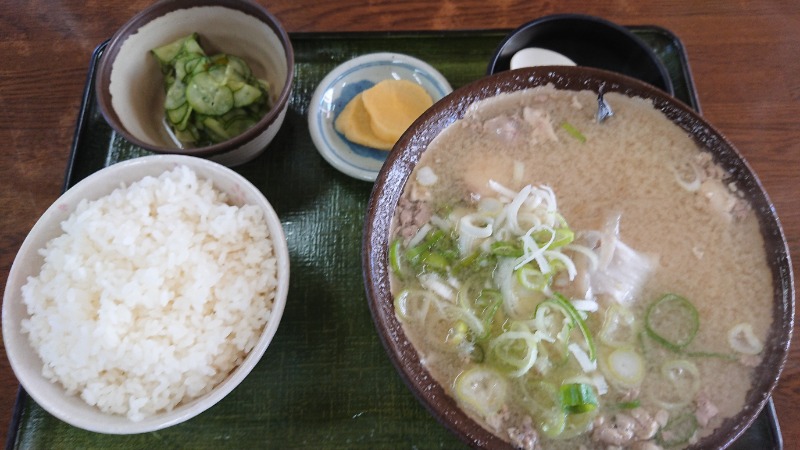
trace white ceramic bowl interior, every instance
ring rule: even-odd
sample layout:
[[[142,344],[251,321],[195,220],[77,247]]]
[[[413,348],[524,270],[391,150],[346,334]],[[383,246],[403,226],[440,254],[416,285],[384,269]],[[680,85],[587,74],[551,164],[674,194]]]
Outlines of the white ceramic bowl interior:
[[[256,77],[265,79],[270,83],[275,101],[287,86],[291,87],[293,69],[287,62],[287,54],[277,33],[262,20],[239,10],[221,6],[194,6],[168,12],[143,24],[128,36],[121,44],[111,67],[109,90],[112,108],[125,132],[148,146],[167,148],[179,148],[165,128],[163,105],[164,97],[163,78],[158,63],[149,51],[195,32],[199,33],[201,45],[208,55],[223,52],[242,57],[248,64]],[[285,117],[288,101],[284,101],[279,107],[279,117],[253,139],[238,146],[233,151],[223,152],[210,158],[225,165],[238,165],[255,157],[273,140]]]
[[[90,175],[67,191],[50,206],[34,226],[24,241],[13,263],[5,289],[2,310],[3,340],[12,369],[25,390],[37,403],[54,416],[74,426],[92,431],[110,434],[132,434],[157,430],[183,422],[210,408],[234,389],[253,369],[270,343],[278,327],[285,306],[289,280],[289,259],[285,236],[279,219],[268,201],[255,186],[235,172],[221,165],[201,158],[179,155],[157,155],[144,157],[115,164]],[[156,176],[178,165],[187,165],[203,179],[211,179],[216,188],[228,194],[232,202],[238,205],[247,204],[257,205],[264,212],[277,261],[277,278],[278,284],[271,315],[256,345],[241,364],[222,382],[207,394],[170,411],[134,422],[123,416],[106,414],[86,403],[79,397],[66,395],[65,390],[42,376],[42,362],[29,343],[27,335],[21,332],[20,322],[29,315],[21,299],[21,286],[25,284],[28,276],[37,276],[44,260],[38,252],[51,239],[61,234],[60,223],[68,217],[82,199],[94,200],[108,194],[123,183],[129,184],[148,175]]]
[[[335,68],[320,82],[311,100],[308,111],[309,130],[313,141],[323,158],[340,171],[355,178],[367,181],[374,181],[386,158],[388,152],[366,147],[350,142],[334,129],[334,123],[338,115],[347,103],[360,92],[385,79],[403,79],[417,83],[427,91],[434,103],[453,91],[445,77],[429,64],[419,59],[403,54],[383,52],[363,55],[350,60]]]

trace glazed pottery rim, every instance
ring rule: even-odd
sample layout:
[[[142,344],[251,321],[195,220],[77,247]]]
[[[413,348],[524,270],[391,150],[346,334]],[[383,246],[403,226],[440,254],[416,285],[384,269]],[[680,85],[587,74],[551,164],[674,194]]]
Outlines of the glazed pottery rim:
[[[389,234],[395,207],[411,172],[429,143],[442,130],[463,116],[471,104],[501,92],[510,92],[545,84],[553,84],[559,89],[613,92],[648,99],[674,123],[691,134],[701,148],[711,152],[717,162],[723,166],[740,185],[757,214],[774,283],[773,324],[765,346],[765,357],[757,369],[743,409],[733,417],[725,420],[714,433],[689,448],[726,447],[735,441],[752,423],[763,408],[776,385],[787,359],[794,321],[795,297],[793,273],[787,245],[779,219],[765,190],[745,159],[727,138],[692,109],[654,86],[621,74],[587,67],[550,66],[511,70],[486,77],[458,89],[435,104],[416,121],[398,141],[380,172],[370,196],[364,228],[362,247],[362,268],[368,304],[378,334],[390,359],[404,382],[424,407],[442,424],[468,445],[486,448],[511,448],[509,444],[485,429],[458,408],[455,402],[421,364],[419,356],[407,338],[395,314],[389,282],[388,254]]]

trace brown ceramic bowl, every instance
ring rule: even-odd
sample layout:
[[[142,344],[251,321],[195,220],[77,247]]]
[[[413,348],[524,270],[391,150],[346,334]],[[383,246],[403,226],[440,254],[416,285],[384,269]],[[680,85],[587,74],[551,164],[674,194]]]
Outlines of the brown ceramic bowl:
[[[170,153],[204,157],[228,166],[239,165],[260,155],[276,135],[284,120],[292,87],[294,68],[294,52],[288,35],[276,18],[260,5],[249,0],[161,0],[137,14],[118,30],[107,45],[100,58],[97,75],[96,94],[101,112],[113,129],[131,143],[156,153]],[[223,142],[203,147],[181,148],[171,139],[165,128],[163,104],[165,96],[162,75],[157,61],[150,53],[151,49],[170,43],[194,32],[199,33],[201,45],[208,54],[223,52],[241,57],[247,62],[256,77],[265,79],[270,83],[274,106],[260,121],[243,133]]]
[[[482,79],[459,89],[435,104],[409,128],[392,150],[377,179],[369,202],[363,242],[363,272],[369,305],[377,330],[390,358],[404,381],[424,406],[445,426],[470,446],[482,448],[512,448],[508,444],[480,426],[459,409],[456,403],[426,370],[396,317],[390,288],[388,254],[390,230],[393,214],[408,177],[431,141],[448,126],[463,116],[471,104],[504,92],[511,92],[549,83],[560,89],[613,92],[650,99],[669,119],[692,135],[700,147],[712,153],[718,163],[730,172],[756,211],[766,243],[766,253],[774,284],[773,325],[766,343],[764,360],[757,368],[752,386],[747,394],[745,408],[732,418],[725,420],[715,433],[696,443],[692,448],[725,448],[749,427],[764,406],[777,382],[786,360],[793,327],[794,307],[794,288],[793,273],[783,232],[771,202],[757,177],[735,147],[717,130],[687,106],[654,87],[623,75],[596,69],[576,67],[539,67],[505,72]]]

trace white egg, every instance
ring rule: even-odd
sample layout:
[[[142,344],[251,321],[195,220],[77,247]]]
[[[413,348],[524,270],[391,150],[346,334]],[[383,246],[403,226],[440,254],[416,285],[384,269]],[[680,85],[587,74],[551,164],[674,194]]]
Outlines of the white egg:
[[[546,49],[533,47],[523,49],[514,54],[510,62],[510,69],[515,69],[525,67],[543,66],[550,65],[573,66],[577,64],[567,57],[557,52]]]

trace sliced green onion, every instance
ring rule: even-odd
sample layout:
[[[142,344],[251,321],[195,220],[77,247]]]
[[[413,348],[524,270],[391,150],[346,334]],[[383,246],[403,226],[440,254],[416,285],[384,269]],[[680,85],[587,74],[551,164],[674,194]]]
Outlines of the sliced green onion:
[[[420,255],[420,260],[421,264],[424,268],[428,269],[428,268],[440,271],[446,271],[448,264],[448,260],[446,257],[439,253],[428,251],[423,251]]]
[[[403,266],[402,262],[401,253],[402,240],[398,238],[391,243],[389,250],[389,256],[388,254],[391,270],[397,275],[401,275],[403,272]]]
[[[567,269],[567,265],[561,259],[553,258],[546,258],[549,265],[549,269],[546,273],[552,275]]]
[[[516,258],[521,257],[524,253],[522,247],[516,244],[509,242],[503,241],[499,241],[491,244],[490,249],[492,254],[499,256],[508,257],[512,257]]]
[[[630,401],[617,403],[617,404],[613,406],[618,409],[628,410],[633,409],[640,407],[640,399]]]
[[[678,295],[669,293],[664,295],[658,300],[651,304],[646,313],[645,320],[645,325],[648,335],[664,346],[674,351],[680,351],[693,341],[699,328],[699,315],[694,305],[685,298]]]
[[[474,343],[480,337],[482,340],[484,336],[488,336],[490,331],[485,323],[480,318],[476,316],[475,312],[469,309],[455,307],[460,313],[460,318],[458,321],[464,324],[467,328],[464,332],[464,340]]]
[[[539,344],[544,353],[555,363],[559,365],[566,362],[570,354],[568,347],[570,342],[569,338],[575,326],[575,322],[567,310],[557,303],[548,301],[544,301],[537,306],[534,312],[534,322],[537,333],[541,333],[547,338],[540,340]]]
[[[469,214],[462,216],[459,222],[459,228],[462,233],[474,238],[487,238],[492,235],[493,227],[493,222],[490,217],[476,213],[477,214]]]
[[[562,407],[567,414],[580,414],[595,410],[598,406],[598,402],[594,391],[590,385],[583,383],[571,383],[560,386],[560,396]]]
[[[698,427],[698,423],[695,414],[688,413],[676,417],[669,421],[666,426],[661,429],[656,436],[656,440],[658,444],[667,447],[673,447],[685,444],[693,437]]]
[[[419,257],[426,251],[431,249],[438,241],[445,237],[445,233],[441,230],[437,229],[438,230],[431,231],[420,244],[410,248],[406,251],[406,258],[410,261],[414,262]]]
[[[545,259],[546,257],[550,264],[550,274],[554,274],[566,270],[570,281],[574,280],[578,272],[577,268],[571,258],[561,251],[553,250],[548,250],[544,252]]]
[[[420,244],[420,245],[407,249],[405,255],[407,260],[412,261],[410,262],[415,262],[420,255],[427,250],[426,246],[424,244]]]
[[[492,289],[484,289],[481,292],[475,304],[478,309],[476,312],[478,316],[484,323],[486,330],[486,334],[477,338],[482,339],[487,338],[491,329],[494,318],[502,303],[502,295],[499,291]]]
[[[656,352],[660,349],[665,349],[683,357],[694,358],[716,358],[731,361],[736,361],[740,358],[734,354],[728,353],[701,351],[687,351],[685,347],[693,341],[696,334],[696,330],[700,325],[693,320],[695,316],[696,312],[693,305],[681,297],[675,296],[683,300],[667,299],[669,301],[686,302],[683,306],[686,310],[678,312],[689,318],[688,324],[684,324],[688,334],[676,342],[665,338],[654,331],[655,327],[649,327],[645,323],[645,329],[639,332],[638,339],[639,345],[645,358],[650,358],[651,352]],[[671,336],[678,336],[683,332],[677,331],[669,331]],[[655,314],[670,314],[667,310],[657,310]],[[652,304],[648,310],[648,313],[656,305]],[[674,294],[668,294],[661,299],[663,299]],[[645,318],[645,322],[650,317],[649,314]],[[601,330],[601,340],[603,335]],[[655,343],[659,343],[657,347]]]
[[[561,126],[565,131],[573,137],[578,140],[582,143],[586,142],[586,137],[574,126],[568,122],[564,122]]]
[[[477,251],[465,257],[457,260],[451,267],[451,271],[454,275],[458,276],[468,270],[473,269],[479,266],[481,259],[481,252]]]
[[[538,355],[538,339],[526,326],[516,323],[512,325],[510,330],[503,333],[493,339],[488,346],[489,361],[498,369],[512,377],[519,377],[525,375],[533,366]]]
[[[740,323],[732,327],[729,332],[728,337],[729,344],[733,350],[740,353],[750,355],[756,355],[762,352],[763,348],[763,344],[760,339],[756,337],[751,324],[746,322],[744,323]]]
[[[617,348],[608,354],[605,359],[605,372],[612,382],[627,388],[637,387],[642,381],[645,374],[645,366],[643,358],[637,352],[630,348]]]
[[[593,387],[597,395],[605,395],[608,391],[609,388],[604,376],[597,373],[590,374],[581,374],[562,379],[562,384],[581,383],[586,384]]]
[[[485,354],[484,350],[482,346],[478,344],[473,344],[469,353],[470,360],[476,363],[482,363],[485,358]]]
[[[605,311],[605,318],[600,332],[598,336],[599,340],[605,344],[614,347],[622,347],[630,344],[636,335],[636,320],[633,312],[629,309],[619,304],[615,303]]]
[[[570,333],[575,326],[575,322],[572,318],[572,314],[556,302],[546,300],[536,305],[533,315],[533,322],[536,326],[536,330],[548,336],[551,340],[555,339],[559,340],[563,339],[568,340]],[[554,314],[554,312],[564,319],[559,320]]]
[[[596,350],[592,336],[584,320],[580,314],[566,298],[559,294],[555,294],[554,296],[542,302],[539,306],[546,304],[549,305],[553,305],[563,310],[566,316],[571,319],[574,324],[582,333],[586,342],[588,350],[588,355],[591,361],[596,361]]]
[[[551,276],[543,274],[542,272],[529,263],[519,269],[515,272],[519,284],[527,289],[534,291],[542,291],[550,284]]]
[[[478,326],[472,326],[475,340],[482,340],[489,337],[493,322],[494,317],[501,305],[502,301],[502,296],[499,291],[492,289],[482,289],[476,292],[471,283],[465,283],[458,292],[457,296],[458,304],[466,314],[470,314],[476,317],[479,322]]]
[[[696,352],[686,352],[682,354],[690,357],[701,358],[717,358],[730,361],[738,361],[740,358],[733,354],[713,352],[698,351]]]
[[[444,353],[457,353],[462,356],[466,354],[469,349],[469,342],[464,342],[468,328],[468,318],[463,314],[463,310],[448,300],[432,295],[431,306],[423,322],[416,322],[410,325],[425,332],[426,340],[433,348]]]
[[[495,370],[482,366],[478,366],[461,373],[456,379],[454,385],[456,398],[462,403],[484,418],[488,417],[499,412],[505,403],[508,389],[507,382],[503,376]]]
[[[544,229],[535,233],[534,238],[537,243],[541,245],[549,242],[548,249],[553,249],[570,244],[574,239],[574,233],[569,227],[561,227],[563,228],[549,229]]]
[[[459,320],[451,329],[449,335],[448,333],[447,342],[456,345],[458,345],[466,341],[469,328],[467,324],[463,320]]]
[[[552,249],[564,246],[569,244],[573,242],[575,235],[573,231],[569,228],[557,228],[556,231],[556,236],[553,242],[549,248]]]
[[[660,383],[660,386],[656,392],[651,392],[651,397],[655,403],[662,407],[670,410],[674,410],[685,406],[691,403],[700,386],[700,376],[698,368],[693,362],[683,359],[666,361],[661,367],[661,377],[668,383]]]
[[[419,324],[424,322],[431,305],[431,296],[427,291],[421,290],[403,290],[395,297],[394,304],[396,313],[402,320]]]
[[[528,377],[523,381],[522,386],[524,397],[523,404],[536,421],[539,430],[548,437],[553,438],[558,436],[564,431],[567,415],[562,406],[558,389],[550,383],[538,380],[538,378]]]
[[[557,437],[558,440],[566,440],[587,434],[591,428],[594,421],[598,414],[598,409],[579,414],[568,414],[567,417],[565,428],[562,434]]]

